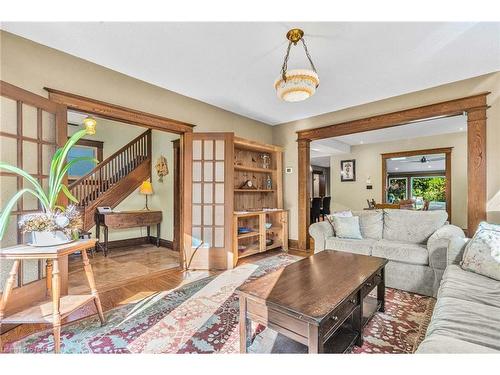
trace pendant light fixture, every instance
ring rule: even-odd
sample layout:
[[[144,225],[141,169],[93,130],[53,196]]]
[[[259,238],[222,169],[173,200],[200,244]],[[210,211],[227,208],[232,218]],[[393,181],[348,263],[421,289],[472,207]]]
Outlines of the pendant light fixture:
[[[302,101],[314,95],[316,89],[319,85],[319,78],[314,65],[308,51],[304,38],[303,39],[304,33],[301,29],[296,28],[288,31],[286,37],[289,41],[280,76],[275,82],[274,86],[278,97],[283,100],[289,102],[295,102]],[[287,70],[287,67],[289,55],[292,44],[296,46],[298,42],[302,43],[306,56],[309,61],[311,69],[299,69]]]

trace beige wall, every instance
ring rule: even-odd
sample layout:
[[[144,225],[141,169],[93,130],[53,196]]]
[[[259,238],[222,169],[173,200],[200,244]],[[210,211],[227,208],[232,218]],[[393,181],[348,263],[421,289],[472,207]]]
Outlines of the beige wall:
[[[273,142],[284,147],[284,167],[293,167],[293,174],[284,174],[284,193],[285,205],[290,211],[290,239],[298,239],[298,183],[296,131],[305,129],[318,127],[366,117],[410,108],[458,98],[489,91],[488,103],[491,107],[488,111],[487,140],[487,194],[488,204],[487,208],[488,220],[500,224],[500,99],[500,72],[481,76],[440,86],[412,93],[386,99],[341,110],[306,119],[278,125],[273,128]],[[321,87],[316,94],[321,96]]]
[[[351,153],[331,157],[332,210],[339,210],[349,209],[354,210],[361,210],[367,206],[366,199],[374,199],[379,203],[382,199],[382,153],[405,151],[446,147],[453,147],[451,160],[452,180],[452,223],[463,228],[467,228],[467,132],[460,132],[436,136],[420,137],[409,140],[403,140],[373,144],[357,145],[351,147]],[[340,160],[356,159],[356,182],[340,182]],[[369,175],[374,187],[370,190],[366,190],[366,180]]]

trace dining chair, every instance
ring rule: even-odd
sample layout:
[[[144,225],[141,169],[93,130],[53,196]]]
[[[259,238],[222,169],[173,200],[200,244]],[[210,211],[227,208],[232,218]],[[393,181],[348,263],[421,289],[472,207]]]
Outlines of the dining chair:
[[[324,221],[325,218],[325,215],[329,215],[330,213],[331,196],[325,196],[324,198],[323,196],[321,211],[321,215]]]
[[[310,211],[311,223],[315,223],[315,222],[319,221],[321,213],[321,208],[322,198],[318,197],[316,197],[312,199],[311,207]]]

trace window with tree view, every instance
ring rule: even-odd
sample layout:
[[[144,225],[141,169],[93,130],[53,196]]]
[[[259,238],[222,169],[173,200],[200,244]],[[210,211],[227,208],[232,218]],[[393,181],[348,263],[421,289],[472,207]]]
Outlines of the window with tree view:
[[[425,201],[429,201],[429,209],[446,209],[446,178],[443,176],[435,176],[431,177],[411,177],[411,195],[415,200],[415,204],[418,209],[424,206]]]

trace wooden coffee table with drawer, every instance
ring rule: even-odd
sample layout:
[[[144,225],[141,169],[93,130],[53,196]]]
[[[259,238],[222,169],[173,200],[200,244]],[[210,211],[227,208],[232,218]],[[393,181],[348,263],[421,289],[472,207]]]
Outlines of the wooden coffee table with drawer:
[[[350,349],[354,344],[362,346],[362,329],[371,316],[363,312],[363,302],[369,293],[377,287],[377,309],[384,312],[384,269],[387,259],[331,250],[324,250],[238,288],[240,311],[240,349],[242,353],[247,352],[251,337],[250,321],[253,321],[264,325],[286,336],[307,346],[309,353],[341,353]]]

